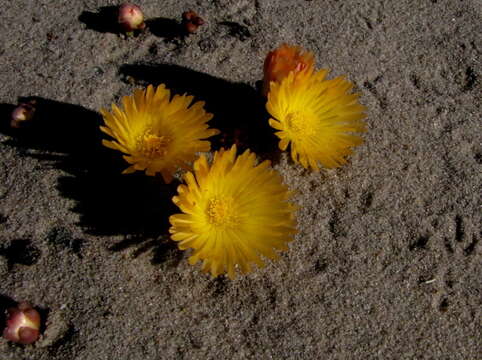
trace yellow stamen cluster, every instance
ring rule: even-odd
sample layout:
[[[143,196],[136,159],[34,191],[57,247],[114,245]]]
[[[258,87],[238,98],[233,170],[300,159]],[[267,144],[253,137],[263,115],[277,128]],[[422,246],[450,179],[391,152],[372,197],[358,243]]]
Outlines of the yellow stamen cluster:
[[[127,96],[123,98],[123,110],[119,109],[116,105],[112,105],[112,111],[101,110],[106,125],[100,129],[115,140],[104,140],[103,144],[110,148],[118,150],[125,154],[124,159],[131,165],[123,173],[130,173],[137,170],[144,171],[149,175],[161,174],[165,182],[169,183],[178,168],[187,168],[189,163],[195,160],[197,152],[210,150],[210,141],[203,140],[219,133],[217,129],[209,129],[207,123],[212,118],[212,114],[205,112],[203,102],[192,103],[194,97],[184,95],[171,97],[170,92],[163,84],[154,89],[151,85],[145,90],[136,90],[133,96]]]
[[[170,216],[172,239],[179,242],[179,249],[194,249],[189,263],[195,264],[199,260],[203,261],[203,270],[215,276],[225,273],[231,278],[235,278],[237,270],[247,274],[252,270],[251,263],[263,268],[264,264],[262,256],[272,259],[279,258],[275,250],[288,250],[287,244],[296,232],[294,213],[296,207],[290,202],[291,192],[282,184],[280,176],[270,168],[268,160],[256,166],[255,155],[248,150],[237,158],[235,145],[229,150],[216,151],[211,167],[203,155],[194,164],[194,173],[188,172],[184,178],[186,185],[180,185],[178,189],[179,195],[172,199],[183,213]]]

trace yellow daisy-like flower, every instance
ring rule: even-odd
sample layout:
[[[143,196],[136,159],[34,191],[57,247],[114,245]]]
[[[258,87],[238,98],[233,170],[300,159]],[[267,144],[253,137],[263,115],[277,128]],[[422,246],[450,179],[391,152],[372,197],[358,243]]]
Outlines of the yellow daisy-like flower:
[[[275,133],[280,139],[279,146],[281,150],[286,150],[291,142],[291,155],[294,161],[301,163],[304,167],[319,170],[318,163],[328,168],[338,167],[346,163],[345,157],[352,153],[352,148],[362,143],[363,139],[353,133],[366,132],[366,125],[364,121],[366,108],[358,103],[359,94],[349,94],[353,85],[341,76],[331,80],[324,80],[328,70],[321,70],[316,72],[291,73],[279,83],[272,82],[270,91],[268,96],[267,109],[273,118],[268,121],[272,127],[280,131]]]
[[[193,265],[199,260],[203,260],[202,270],[216,276],[225,273],[231,278],[235,278],[237,267],[243,273],[251,272],[251,263],[264,267],[262,256],[272,259],[277,259],[278,255],[275,250],[288,250],[287,243],[292,240],[296,230],[296,223],[294,213],[296,206],[288,201],[292,194],[282,182],[280,175],[269,167],[270,163],[266,161],[256,166],[256,155],[248,150],[236,158],[236,145],[229,150],[222,149],[214,154],[214,159],[210,167],[205,157],[201,156],[194,164],[194,173],[188,172],[184,177],[186,184],[178,187],[179,195],[174,197],[173,201],[184,213],[170,216],[172,239],[179,242],[179,248],[183,250],[190,248],[195,249],[188,261]]]
[[[197,152],[210,151],[210,142],[204,140],[220,132],[216,129],[209,129],[207,122],[214,116],[204,110],[204,102],[199,101],[192,104],[193,96],[181,95],[176,95],[171,99],[170,91],[163,84],[155,88],[151,84],[145,90],[137,89],[132,96],[126,96],[122,98],[123,110],[113,104],[111,112],[101,109],[106,126],[99,127],[102,131],[116,140],[102,140],[104,146],[124,152],[124,159],[131,165],[122,173],[131,173],[137,170],[145,171],[147,175],[154,175],[159,172],[166,183],[171,182],[174,173],[179,167],[187,169],[190,162],[194,161]]]

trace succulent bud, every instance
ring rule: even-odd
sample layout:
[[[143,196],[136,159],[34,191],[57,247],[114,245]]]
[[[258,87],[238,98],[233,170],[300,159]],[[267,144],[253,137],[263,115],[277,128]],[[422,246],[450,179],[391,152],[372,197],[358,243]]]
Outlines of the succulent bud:
[[[24,124],[32,119],[35,113],[35,103],[36,105],[35,99],[31,101],[26,103],[21,103],[12,111],[11,116],[11,124],[10,122],[11,127],[18,128]]]
[[[204,24],[204,20],[200,17],[198,16],[196,12],[195,12],[191,10],[184,12],[182,15],[182,25],[186,33],[189,34],[195,33],[197,31],[198,27]]]
[[[16,307],[8,309],[7,325],[3,332],[3,337],[7,340],[22,344],[30,344],[34,342],[39,338],[40,332],[40,324],[41,320],[40,315],[32,306],[25,302],[22,302]]]
[[[264,65],[263,94],[265,97],[269,92],[270,84],[272,81],[279,82],[288,75],[292,71],[299,73],[305,71],[310,72],[314,70],[314,57],[313,53],[306,51],[300,47],[296,46],[292,46],[285,44],[283,44],[274,50],[269,52],[265,60]]]
[[[121,26],[122,30],[129,34],[136,30],[140,30],[140,31],[144,30],[146,26],[144,22],[144,16],[139,6],[133,4],[125,3],[119,7],[118,22]]]

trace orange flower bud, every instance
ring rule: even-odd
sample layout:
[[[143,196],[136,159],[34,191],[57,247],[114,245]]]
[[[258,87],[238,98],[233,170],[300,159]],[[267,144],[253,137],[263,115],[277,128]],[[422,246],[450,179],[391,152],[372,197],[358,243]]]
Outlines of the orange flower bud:
[[[144,22],[144,16],[139,6],[133,4],[125,3],[119,7],[118,21],[123,30],[127,33],[131,33],[135,30],[143,30],[146,26]]]
[[[3,337],[7,340],[22,344],[30,344],[34,342],[39,338],[40,332],[40,322],[41,320],[39,312],[26,302],[22,302],[17,307],[8,309],[8,314],[7,325],[3,332]]]
[[[265,60],[264,65],[263,95],[267,96],[272,81],[279,82],[291,72],[293,71],[298,73],[304,71],[312,72],[314,69],[314,53],[307,51],[298,46],[291,46],[287,44],[283,44],[274,50],[269,52]]]

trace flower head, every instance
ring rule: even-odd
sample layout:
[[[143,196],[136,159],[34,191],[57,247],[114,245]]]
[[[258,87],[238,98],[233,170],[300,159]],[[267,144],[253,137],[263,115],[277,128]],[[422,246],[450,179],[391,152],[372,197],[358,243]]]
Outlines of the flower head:
[[[301,163],[304,167],[319,170],[318,163],[328,168],[338,167],[346,163],[345,157],[351,154],[353,147],[362,143],[363,139],[353,133],[366,131],[366,126],[363,120],[367,115],[363,112],[367,109],[358,103],[359,94],[350,94],[349,92],[353,85],[341,76],[331,80],[324,80],[328,70],[321,70],[302,77],[292,73],[280,83],[272,83],[270,92],[268,96],[267,109],[273,118],[269,120],[270,125],[277,130],[276,134],[280,139],[279,146],[281,150],[286,150],[291,142],[291,154],[293,161]]]
[[[256,166],[255,155],[248,150],[236,158],[236,145],[229,150],[222,149],[214,154],[214,159],[210,167],[205,157],[201,156],[194,164],[194,173],[188,172],[185,176],[186,185],[180,185],[178,189],[179,195],[172,199],[184,214],[177,214],[170,217],[172,239],[179,242],[179,248],[183,250],[190,248],[194,249],[189,261],[193,265],[199,260],[203,261],[202,271],[209,272],[215,277],[226,272],[230,278],[235,278],[238,266],[242,273],[250,273],[252,262],[260,267],[264,266],[263,256],[272,259],[278,258],[277,250],[288,250],[287,243],[293,239],[296,224],[294,216],[295,205],[289,202],[291,195],[286,186],[282,184],[281,177],[269,167],[269,160]]]
[[[150,84],[146,90],[135,90],[133,96],[126,96],[122,99],[123,109],[119,109],[114,103],[111,112],[101,110],[106,126],[100,126],[101,130],[116,140],[103,140],[103,145],[110,148],[121,151],[125,154],[124,159],[131,165],[122,173],[130,173],[137,170],[144,171],[149,175],[161,174],[167,184],[171,182],[173,173],[180,167],[187,169],[187,164],[195,160],[196,152],[210,151],[210,141],[204,140],[220,132],[215,129],[209,129],[207,123],[214,116],[204,110],[204,102],[196,102],[190,106],[193,100],[192,96],[176,95],[171,99],[170,91],[163,84],[155,88]]]
[[[263,93],[266,97],[270,89],[270,84],[272,81],[280,83],[290,72],[300,73],[298,72],[312,72],[314,68],[314,57],[313,53],[304,50],[300,47],[296,46],[291,46],[283,43],[281,46],[274,50],[269,52],[265,60],[264,65]]]

